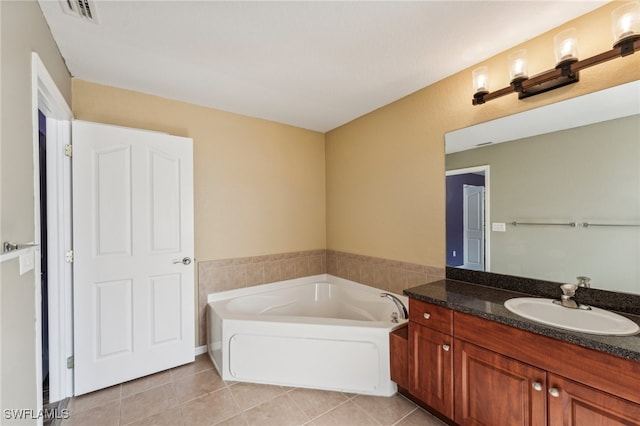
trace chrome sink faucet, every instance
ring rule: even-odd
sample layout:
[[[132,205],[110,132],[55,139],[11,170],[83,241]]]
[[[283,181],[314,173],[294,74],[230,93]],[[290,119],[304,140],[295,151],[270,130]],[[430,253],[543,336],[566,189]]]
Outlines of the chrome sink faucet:
[[[405,306],[401,300],[394,295],[389,293],[384,292],[380,294],[380,297],[384,297],[388,298],[394,302],[397,308],[400,312],[400,315],[401,319],[408,319],[408,312]],[[394,322],[397,322],[397,318],[396,321]]]
[[[574,298],[578,285],[574,284],[564,284],[560,286],[563,293],[561,296],[560,300],[556,300],[553,302],[567,308],[576,309],[591,310],[590,306],[580,304],[576,302]]]

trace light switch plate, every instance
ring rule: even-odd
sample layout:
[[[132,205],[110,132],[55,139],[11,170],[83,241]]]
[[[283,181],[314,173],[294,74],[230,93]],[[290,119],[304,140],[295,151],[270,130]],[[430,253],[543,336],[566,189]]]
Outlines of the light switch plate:
[[[20,255],[19,260],[19,268],[20,276],[31,270],[35,268],[34,257],[34,251],[28,251],[28,252]]]
[[[492,223],[492,231],[497,232],[506,232],[506,224],[504,223],[499,223],[496,222]]]

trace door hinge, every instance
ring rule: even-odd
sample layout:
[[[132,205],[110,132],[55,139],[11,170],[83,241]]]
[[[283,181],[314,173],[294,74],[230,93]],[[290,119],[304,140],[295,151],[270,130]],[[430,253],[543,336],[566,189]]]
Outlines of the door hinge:
[[[73,153],[72,145],[70,144],[65,144],[64,148],[65,150],[65,156],[70,157],[72,157],[72,151]]]
[[[70,250],[65,253],[65,261],[68,263],[73,263],[74,261],[74,255],[73,250]]]
[[[73,369],[74,367],[74,358],[75,357],[71,356],[67,358],[67,369]]]

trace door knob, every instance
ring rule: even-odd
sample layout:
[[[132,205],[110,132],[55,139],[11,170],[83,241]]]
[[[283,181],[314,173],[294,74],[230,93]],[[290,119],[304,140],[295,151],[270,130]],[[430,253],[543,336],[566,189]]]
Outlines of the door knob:
[[[542,388],[542,383],[538,382],[534,382],[532,385],[533,389],[536,391],[541,391],[543,387]]]
[[[560,396],[560,393],[558,389],[556,388],[550,388],[548,392],[552,397],[556,397],[556,398]]]
[[[191,262],[192,261],[190,257],[185,257],[181,260],[176,260],[172,263],[177,264],[189,265]]]

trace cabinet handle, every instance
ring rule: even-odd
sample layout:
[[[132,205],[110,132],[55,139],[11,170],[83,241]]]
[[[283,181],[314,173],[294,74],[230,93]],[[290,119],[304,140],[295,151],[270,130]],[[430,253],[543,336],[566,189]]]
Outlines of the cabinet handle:
[[[429,314],[431,313],[424,313],[423,316],[425,319],[429,319],[431,315]]]
[[[550,388],[548,392],[552,397],[556,397],[556,398],[560,396],[560,393],[558,389],[556,388]]]
[[[442,344],[442,349],[445,351],[449,351],[450,349],[450,345],[446,344],[444,344],[443,346]]]
[[[542,389],[542,384],[539,382],[533,382],[532,386],[535,391],[541,391]]]

